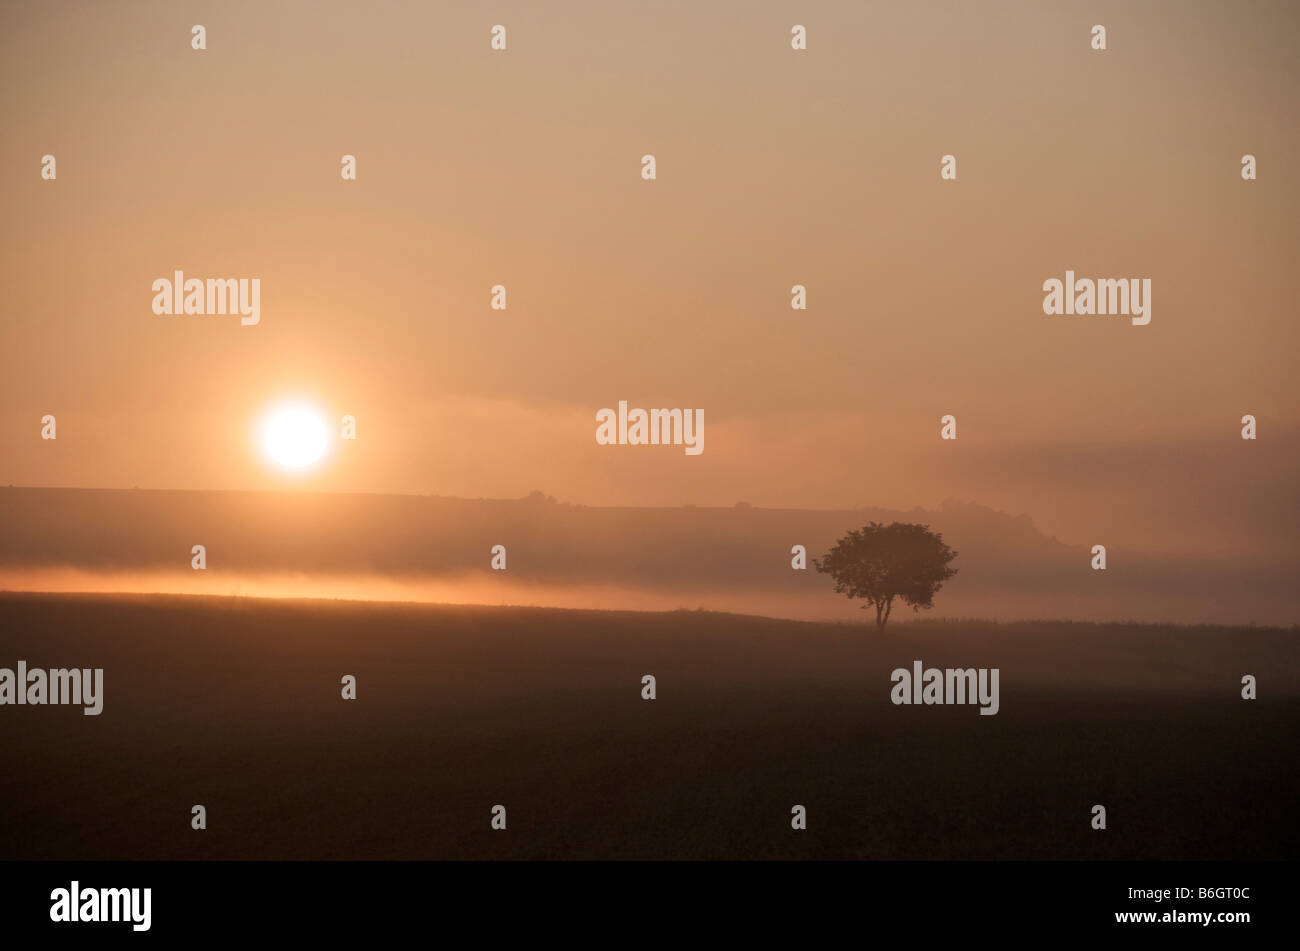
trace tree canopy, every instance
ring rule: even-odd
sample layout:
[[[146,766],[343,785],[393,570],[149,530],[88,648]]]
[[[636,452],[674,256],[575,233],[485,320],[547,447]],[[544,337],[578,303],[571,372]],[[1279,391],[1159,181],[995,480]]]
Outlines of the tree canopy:
[[[883,629],[891,614],[893,602],[897,599],[912,607],[914,611],[932,608],[935,594],[945,581],[958,572],[948,564],[958,555],[943,542],[941,534],[932,532],[925,525],[895,522],[888,525],[872,522],[865,527],[851,531],[834,545],[823,558],[813,562],[819,572],[831,575],[835,582],[835,591],[851,598],[862,598],[875,608],[877,627]]]

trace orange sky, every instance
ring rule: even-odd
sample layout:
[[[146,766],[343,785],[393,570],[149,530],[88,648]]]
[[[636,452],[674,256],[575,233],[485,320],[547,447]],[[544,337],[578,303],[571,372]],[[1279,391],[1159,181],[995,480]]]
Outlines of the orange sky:
[[[953,496],[1030,514],[1048,531],[1078,538],[1098,524],[1169,549],[1208,538],[1227,547],[1290,536],[1296,526],[1297,390],[1297,6],[1285,3],[864,4],[854,3],[498,3],[485,13],[468,4],[248,3],[6,4],[0,12],[4,322],[0,380],[0,483],[43,486],[285,488],[516,498],[535,488],[584,504],[928,505]],[[258,412],[283,396],[308,396],[331,415],[355,414],[359,438],[306,480],[268,471],[251,443]],[[1043,315],[1041,282],[1070,268],[1082,275],[1152,279],[1152,324]],[[150,282],[179,268],[198,277],[261,277],[262,322],[153,315]],[[703,407],[707,451],[596,446],[594,413],[625,398],[633,406]],[[939,443],[939,416],[958,416],[959,442]],[[1237,438],[1242,414],[1260,418],[1257,444]],[[39,440],[42,414],[58,415],[58,443]],[[791,284],[808,285],[809,310],[789,309]],[[492,24],[508,26],[509,50],[488,49]],[[958,181],[939,180],[941,154],[957,155]],[[791,24],[808,26],[809,50],[789,49]],[[1241,155],[1258,156],[1259,181],[1240,180]],[[488,308],[492,284],[508,286],[508,311]],[[1092,24],[1107,25],[1108,51],[1088,48]],[[358,181],[339,179],[342,154],[357,155]],[[191,24],[207,26],[208,50],[190,50]],[[641,181],[639,158],[657,156],[658,181]],[[39,178],[44,153],[58,158],[57,181]]]

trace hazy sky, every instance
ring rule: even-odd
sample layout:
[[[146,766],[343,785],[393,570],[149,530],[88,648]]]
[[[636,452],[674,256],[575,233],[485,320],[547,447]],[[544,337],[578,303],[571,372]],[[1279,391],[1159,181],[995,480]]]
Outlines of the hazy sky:
[[[1290,538],[1296,528],[1300,411],[1296,400],[1300,7],[1290,3],[386,3],[41,3],[0,7],[3,346],[0,355],[0,483],[43,486],[318,489],[514,498],[535,488],[584,504],[933,505],[950,496],[1030,513],[1046,530],[1079,539],[1098,527],[1161,547]],[[261,410],[284,397],[308,397],[332,418],[354,413],[359,437],[306,479],[269,471],[252,445]],[[1044,316],[1042,282],[1070,268],[1082,276],[1151,279],[1152,321]],[[261,278],[261,321],[153,314],[151,283],[177,269],[190,276]],[[618,403],[705,410],[706,450],[596,445],[594,413]],[[957,416],[958,441],[940,443],[939,418]],[[40,440],[42,414],[58,416],[58,441]],[[1238,438],[1245,413],[1260,419],[1257,442]],[[790,310],[792,284],[808,286],[808,310]],[[508,311],[488,307],[494,283],[507,285]],[[495,23],[508,27],[508,51],[488,48]],[[956,155],[958,180],[940,181],[942,154]],[[1241,180],[1242,154],[1258,157],[1258,181]],[[340,180],[342,154],[357,156],[358,180]],[[790,49],[792,24],[808,27],[808,50]],[[657,181],[640,179],[642,154],[657,156]],[[1107,51],[1089,48],[1094,23],[1107,26]],[[207,50],[190,49],[194,23],[207,27]],[[40,179],[45,153],[57,158],[57,180]]]

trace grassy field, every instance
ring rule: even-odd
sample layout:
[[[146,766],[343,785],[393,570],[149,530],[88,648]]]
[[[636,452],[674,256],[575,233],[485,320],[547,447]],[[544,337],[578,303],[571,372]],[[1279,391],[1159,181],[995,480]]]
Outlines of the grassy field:
[[[1300,732],[1300,633],[1292,629],[937,621],[897,625],[881,636],[872,628],[700,612],[643,613],[185,597],[0,594],[0,667],[104,667],[104,713],[87,718],[78,707],[0,706],[0,859],[482,859],[486,858],[1293,859],[1300,855],[1296,739]],[[889,699],[891,669],[925,665],[1001,668],[1001,712],[981,717],[976,706],[894,706]],[[1107,806],[1109,829],[1093,832],[1088,821],[1093,803]],[[509,809],[506,832],[490,830],[490,808],[499,802]],[[1243,673],[1259,678],[1259,700],[1239,699]],[[190,808],[206,805],[208,830],[190,830]],[[357,676],[358,700],[340,699],[342,675]],[[808,831],[791,831],[790,809],[807,807]],[[643,674],[657,676],[658,700],[641,700]]]

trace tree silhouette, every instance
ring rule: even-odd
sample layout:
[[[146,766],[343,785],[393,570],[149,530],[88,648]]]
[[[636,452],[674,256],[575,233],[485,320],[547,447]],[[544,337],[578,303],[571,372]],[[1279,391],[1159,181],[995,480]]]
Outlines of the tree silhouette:
[[[894,600],[900,599],[916,611],[933,607],[933,596],[942,586],[943,582],[958,572],[947,565],[958,555],[944,543],[940,534],[931,532],[926,525],[895,522],[889,525],[873,522],[860,529],[851,531],[831,548],[823,559],[813,561],[817,571],[831,575],[835,582],[835,591],[851,598],[862,598],[875,607],[877,628],[883,629],[889,618]]]

